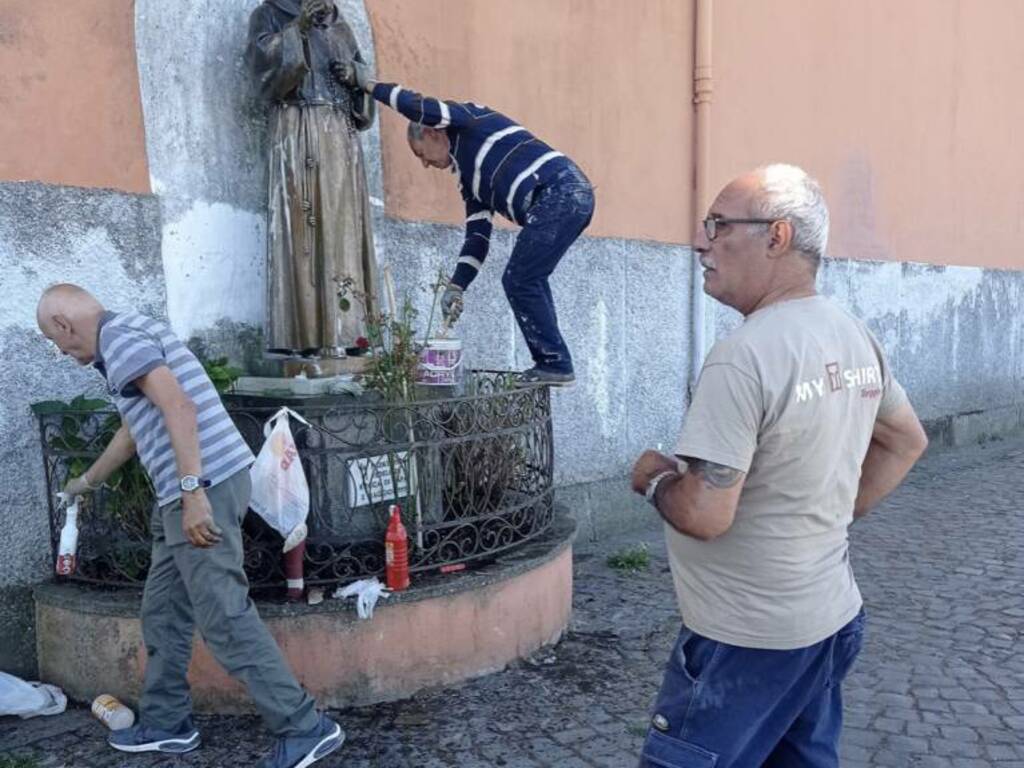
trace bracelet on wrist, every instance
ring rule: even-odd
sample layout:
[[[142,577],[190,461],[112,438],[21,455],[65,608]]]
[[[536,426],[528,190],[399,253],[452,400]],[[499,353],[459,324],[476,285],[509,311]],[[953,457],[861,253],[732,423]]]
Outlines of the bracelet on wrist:
[[[648,486],[645,493],[645,499],[653,506],[657,509],[658,493],[664,482],[670,478],[679,478],[679,473],[675,470],[664,470],[651,478],[648,482]]]

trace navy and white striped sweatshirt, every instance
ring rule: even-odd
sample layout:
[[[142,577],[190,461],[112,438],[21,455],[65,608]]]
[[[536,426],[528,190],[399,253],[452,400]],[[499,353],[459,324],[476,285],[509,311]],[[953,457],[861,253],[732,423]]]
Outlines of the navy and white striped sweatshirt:
[[[451,144],[452,171],[457,175],[461,194],[466,204],[466,236],[452,282],[465,289],[476,276],[488,252],[494,211],[522,227],[533,189],[566,168],[571,161],[506,116],[485,106],[426,97],[395,84],[377,83],[372,97],[394,109],[410,120],[428,127],[446,130]]]

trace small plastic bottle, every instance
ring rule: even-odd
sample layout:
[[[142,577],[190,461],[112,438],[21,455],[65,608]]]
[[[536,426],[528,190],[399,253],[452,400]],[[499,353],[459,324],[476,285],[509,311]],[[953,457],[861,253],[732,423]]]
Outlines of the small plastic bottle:
[[[98,696],[93,702],[91,709],[94,716],[112,730],[120,730],[131,727],[135,720],[133,712],[112,695],[106,694]]]
[[[61,531],[56,566],[56,574],[64,576],[70,575],[75,572],[77,564],[77,549],[78,529],[77,525],[78,507],[78,499],[76,496],[66,508],[66,517],[64,525]]]

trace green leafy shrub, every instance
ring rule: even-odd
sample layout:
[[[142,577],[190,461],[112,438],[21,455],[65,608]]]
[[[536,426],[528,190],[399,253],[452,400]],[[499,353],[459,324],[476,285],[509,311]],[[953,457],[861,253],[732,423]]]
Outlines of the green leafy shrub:
[[[43,419],[60,417],[60,429],[48,431],[48,447],[51,452],[63,456],[64,460],[57,468],[59,487],[63,487],[70,478],[79,476],[87,470],[107,445],[121,425],[120,414],[104,412],[111,408],[111,403],[106,400],[79,395],[69,402],[54,400],[37,403],[32,406],[33,411]],[[133,458],[112,474],[104,485],[104,510],[107,516],[129,530],[148,536],[148,518],[154,494],[149,478],[138,459]]]
[[[607,564],[614,569],[628,573],[636,573],[648,569],[650,562],[650,556],[645,544],[640,544],[635,546],[626,548],[610,556],[607,561]]]
[[[203,367],[218,392],[223,393],[228,392],[232,390],[236,381],[245,372],[240,369],[229,364],[228,358],[223,357],[210,360],[201,360]]]

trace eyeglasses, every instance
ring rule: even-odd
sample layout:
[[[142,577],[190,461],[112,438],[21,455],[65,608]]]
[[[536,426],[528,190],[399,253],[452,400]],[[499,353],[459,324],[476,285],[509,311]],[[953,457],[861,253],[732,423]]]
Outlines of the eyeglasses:
[[[713,241],[717,236],[719,227],[723,225],[736,224],[769,224],[774,223],[778,219],[748,218],[728,218],[716,216],[708,216],[703,221],[704,230],[708,241]]]

